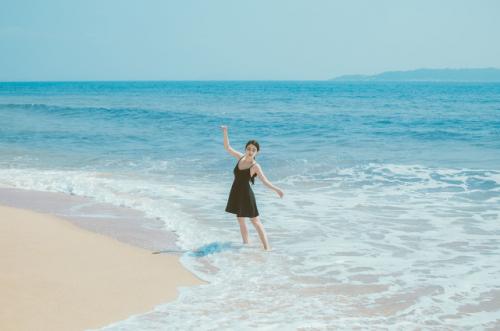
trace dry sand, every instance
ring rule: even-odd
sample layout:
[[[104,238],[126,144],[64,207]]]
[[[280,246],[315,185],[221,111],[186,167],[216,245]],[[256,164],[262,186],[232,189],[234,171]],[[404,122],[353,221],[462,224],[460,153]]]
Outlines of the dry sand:
[[[175,299],[178,294],[177,287],[205,284],[180,264],[178,255],[154,254],[148,250],[129,245],[112,238],[82,229],[63,219],[54,216],[0,205],[0,330],[83,330],[91,328],[98,328],[134,315],[151,311],[155,305]]]

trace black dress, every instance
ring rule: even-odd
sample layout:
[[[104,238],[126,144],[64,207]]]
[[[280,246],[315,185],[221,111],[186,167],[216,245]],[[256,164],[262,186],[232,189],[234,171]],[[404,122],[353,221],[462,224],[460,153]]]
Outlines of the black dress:
[[[259,215],[254,194],[250,186],[250,169],[253,165],[246,169],[241,170],[237,167],[241,159],[240,157],[233,171],[234,175],[234,179],[229,196],[225,210],[227,212],[235,214],[239,217],[255,217]]]

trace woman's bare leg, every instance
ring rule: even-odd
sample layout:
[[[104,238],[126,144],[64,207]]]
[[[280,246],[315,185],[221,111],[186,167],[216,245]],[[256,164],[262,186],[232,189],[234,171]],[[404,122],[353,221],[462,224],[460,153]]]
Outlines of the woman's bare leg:
[[[270,250],[270,247],[267,238],[266,233],[264,229],[263,225],[260,221],[259,216],[255,216],[257,217],[251,218],[252,223],[257,231],[261,241],[262,241],[263,245],[265,250]]]
[[[243,243],[248,244],[248,230],[245,222],[245,218],[243,217],[237,217],[239,223],[241,234],[242,235]]]

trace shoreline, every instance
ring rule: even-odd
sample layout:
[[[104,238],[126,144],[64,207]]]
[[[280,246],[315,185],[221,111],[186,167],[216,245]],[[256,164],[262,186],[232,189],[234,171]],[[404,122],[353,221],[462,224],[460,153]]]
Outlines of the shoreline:
[[[6,330],[83,330],[91,328],[99,328],[135,315],[152,311],[156,305],[174,300],[179,296],[178,287],[206,284],[206,282],[198,278],[182,265],[178,256],[171,254],[152,254],[152,250],[135,246],[103,234],[84,229],[64,218],[23,208],[13,207],[0,202],[0,296],[0,328]]]
[[[108,236],[130,245],[150,250],[168,250],[175,251],[181,248],[176,245],[177,235],[173,232],[165,229],[164,224],[161,220],[147,217],[143,212],[127,207],[106,203],[99,202],[93,198],[60,192],[52,192],[0,186],[0,205],[29,210],[62,218],[74,224],[80,228]]]

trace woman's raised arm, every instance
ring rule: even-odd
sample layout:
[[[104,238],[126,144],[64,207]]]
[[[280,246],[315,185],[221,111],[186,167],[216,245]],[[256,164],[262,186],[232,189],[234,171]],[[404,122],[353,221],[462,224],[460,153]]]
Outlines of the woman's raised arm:
[[[224,138],[224,146],[225,150],[229,152],[230,154],[236,158],[240,159],[243,155],[243,154],[235,150],[230,146],[229,141],[228,134],[228,130],[227,126],[223,125],[221,125],[221,128],[223,132]]]

